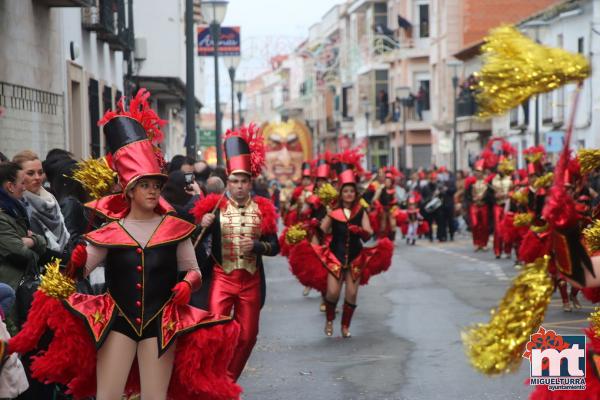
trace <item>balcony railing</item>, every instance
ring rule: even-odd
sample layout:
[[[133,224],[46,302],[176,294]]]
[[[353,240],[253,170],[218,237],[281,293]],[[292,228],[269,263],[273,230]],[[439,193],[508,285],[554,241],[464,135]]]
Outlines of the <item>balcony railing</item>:
[[[473,116],[477,114],[477,103],[474,96],[471,93],[466,95],[462,95],[458,97],[457,104],[457,117],[464,117]]]
[[[39,2],[43,3],[49,7],[90,7],[94,5],[95,1],[93,0],[38,0]]]
[[[82,24],[85,29],[96,32],[98,39],[107,42],[112,50],[122,50],[133,49],[134,38],[131,30],[127,28],[125,18],[125,5],[123,0],[94,0],[94,5],[88,8],[82,9]]]

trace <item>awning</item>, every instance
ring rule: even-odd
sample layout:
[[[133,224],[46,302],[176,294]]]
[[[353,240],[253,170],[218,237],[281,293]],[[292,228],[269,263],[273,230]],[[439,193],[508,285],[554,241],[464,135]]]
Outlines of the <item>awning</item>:
[[[174,77],[141,76],[140,76],[133,76],[132,79],[135,84],[138,88],[146,88],[151,93],[152,99],[164,102],[172,102],[185,103],[186,97],[186,85],[181,79]],[[199,99],[195,98],[196,107],[199,111],[203,106]]]

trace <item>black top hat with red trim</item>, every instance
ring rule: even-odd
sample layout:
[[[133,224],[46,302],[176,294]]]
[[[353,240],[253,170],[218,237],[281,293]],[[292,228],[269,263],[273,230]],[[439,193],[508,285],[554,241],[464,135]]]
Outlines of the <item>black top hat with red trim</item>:
[[[306,161],[302,163],[302,177],[307,177],[311,178],[312,176],[312,171],[310,162]]]
[[[230,175],[236,173],[243,173],[256,178],[261,172],[265,162],[265,149],[264,140],[257,127],[252,122],[248,127],[244,126],[236,131],[228,130],[225,135],[224,147],[225,151],[227,173]]]

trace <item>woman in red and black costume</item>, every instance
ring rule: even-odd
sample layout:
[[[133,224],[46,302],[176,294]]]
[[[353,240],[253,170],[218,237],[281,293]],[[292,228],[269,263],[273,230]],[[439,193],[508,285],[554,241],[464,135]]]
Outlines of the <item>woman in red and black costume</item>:
[[[376,210],[378,210],[379,225],[380,229],[378,233],[378,237],[387,237],[393,242],[395,238],[397,223],[396,215],[398,211],[399,203],[396,197],[395,181],[400,174],[395,167],[386,167],[384,170],[385,177],[383,185],[378,188],[373,199],[373,202]]]
[[[260,174],[264,164],[264,140],[258,129],[252,124],[237,131],[227,131],[224,144],[228,177],[227,190],[223,195],[210,195],[195,204],[192,213],[206,232],[204,239],[211,241],[209,259],[212,270],[212,278],[209,297],[209,311],[224,315],[230,315],[233,309],[233,316],[240,326],[240,336],[228,369],[228,375],[236,381],[241,374],[256,342],[259,329],[259,318],[266,294],[265,278],[262,257],[278,255],[279,245],[277,238],[277,214],[273,203],[268,199],[258,196],[251,196],[252,179]]]
[[[238,399],[241,389],[225,374],[240,330],[229,316],[220,316],[188,305],[191,293],[200,287],[202,280],[190,237],[196,226],[172,215],[173,210],[159,195],[166,176],[163,172],[163,157],[154,145],[162,136],[160,128],[164,122],[150,109],[147,100],[149,94],[143,88],[131,102],[129,111],[125,111],[122,98],[117,112],[109,111],[98,124],[103,125],[113,169],[117,172],[123,193],[105,197],[88,205],[112,221],[84,236],[85,242],[76,246],[67,265],[66,276],[73,279],[89,274],[99,263],[104,262],[107,292],[102,295],[71,294],[61,302],[40,289],[36,294],[27,322],[22,331],[9,342],[9,351],[21,353],[32,351],[48,326],[54,336],[47,350],[39,353],[32,365],[32,376],[40,381],[63,383],[76,398],[92,396],[99,400],[122,398],[123,394],[140,393],[142,398],[171,399],[197,398],[208,399]]]
[[[325,233],[331,233],[331,240],[327,246],[312,245],[313,249],[320,257],[322,264],[328,271],[326,295],[326,321],[325,332],[327,336],[333,336],[333,322],[335,318],[335,310],[344,283],[346,288],[341,325],[342,336],[346,338],[351,336],[349,329],[352,318],[357,302],[358,288],[363,277],[368,280],[367,274],[373,274],[375,262],[380,272],[390,267],[393,245],[388,238],[380,240],[377,246],[372,248],[363,248],[361,240],[367,241],[373,234],[367,213],[359,201],[360,197],[358,192],[355,172],[352,164],[346,163],[342,155],[337,171],[340,188],[339,202],[337,207],[328,213],[321,223],[321,230]]]

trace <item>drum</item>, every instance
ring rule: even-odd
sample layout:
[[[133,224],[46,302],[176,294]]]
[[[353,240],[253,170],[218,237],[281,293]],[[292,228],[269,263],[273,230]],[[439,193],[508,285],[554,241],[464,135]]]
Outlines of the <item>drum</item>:
[[[442,200],[438,197],[434,197],[433,199],[428,202],[425,206],[425,211],[429,213],[431,213],[435,211],[442,206]]]

